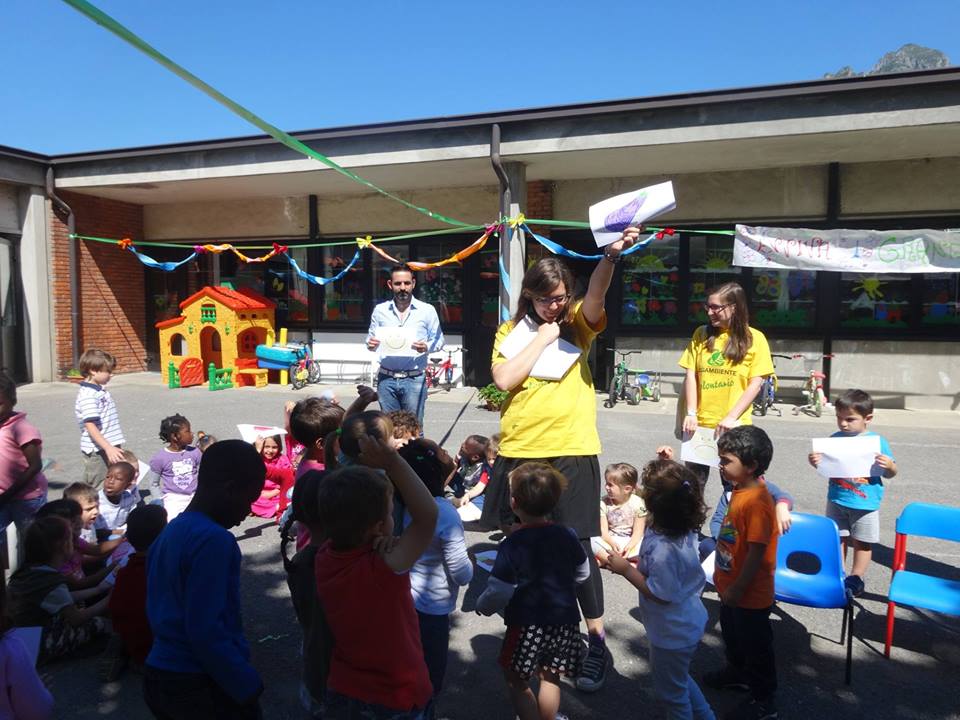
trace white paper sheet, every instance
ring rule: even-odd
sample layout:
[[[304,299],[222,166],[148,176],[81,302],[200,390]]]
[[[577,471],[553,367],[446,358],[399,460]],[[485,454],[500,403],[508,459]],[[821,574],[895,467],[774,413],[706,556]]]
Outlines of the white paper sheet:
[[[676,204],[672,182],[668,181],[663,183],[619,195],[602,201],[589,207],[589,219],[597,247],[603,247],[617,241],[626,227],[642,225],[645,221],[676,208]]]
[[[457,508],[457,511],[460,517],[463,522],[472,522],[480,519],[482,512],[474,503],[470,502]]]
[[[492,572],[497,554],[497,550],[494,550],[477,552],[474,556],[476,567],[480,568],[489,573]]]
[[[701,566],[705,576],[706,582],[712,586],[714,584],[715,558],[715,552],[712,552],[702,561]]]
[[[251,444],[255,442],[258,436],[264,438],[276,435],[286,435],[286,431],[282,428],[274,426],[247,424],[238,424],[237,427],[242,439]]]
[[[681,461],[714,467],[719,467],[719,460],[716,441],[713,428],[698,427],[690,438],[682,442],[681,449]]]
[[[381,326],[376,329],[375,334],[380,343],[377,349],[380,357],[397,356],[414,357],[420,354],[410,346],[416,339],[413,328],[404,326]]]
[[[821,461],[817,468],[818,473],[827,478],[849,478],[868,477],[881,474],[880,469],[875,466],[875,458],[880,452],[880,437],[876,435],[861,435],[850,437],[814,438],[812,442],[813,452],[821,453]]]
[[[549,380],[560,380],[580,356],[581,352],[577,346],[559,337],[544,349],[530,373],[530,377]],[[517,355],[532,342],[537,333],[537,324],[525,317],[503,340],[500,345],[500,351],[507,359],[511,359]]]
[[[43,627],[32,626],[30,627],[19,627],[8,630],[9,634],[20,639],[26,647],[32,666],[36,666],[39,653],[42,631]]]

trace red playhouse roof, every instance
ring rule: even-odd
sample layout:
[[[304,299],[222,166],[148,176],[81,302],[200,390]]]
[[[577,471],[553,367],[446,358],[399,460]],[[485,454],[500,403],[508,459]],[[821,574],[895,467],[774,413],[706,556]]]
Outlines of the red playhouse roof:
[[[236,290],[221,286],[206,286],[180,303],[180,308],[183,309],[204,296],[217,301],[234,311],[253,310],[274,310],[276,306],[272,301],[247,288]]]

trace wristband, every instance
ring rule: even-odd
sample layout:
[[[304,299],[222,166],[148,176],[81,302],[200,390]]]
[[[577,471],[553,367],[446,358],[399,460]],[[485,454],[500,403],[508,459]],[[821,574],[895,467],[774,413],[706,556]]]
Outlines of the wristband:
[[[616,264],[620,262],[622,258],[621,255],[613,256],[604,251],[603,255],[604,259],[612,264]]]
[[[696,418],[697,416],[697,412],[692,410],[688,410],[686,413],[686,416]]]

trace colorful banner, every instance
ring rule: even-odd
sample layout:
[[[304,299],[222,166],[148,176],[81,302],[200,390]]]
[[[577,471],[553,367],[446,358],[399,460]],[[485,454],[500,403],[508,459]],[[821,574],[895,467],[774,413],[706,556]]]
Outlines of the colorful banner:
[[[301,269],[295,260],[290,255],[286,255],[287,258],[294,271],[302,278],[313,284],[322,286],[339,280],[347,274],[356,264],[360,258],[360,250],[358,249],[349,263],[342,268],[339,273],[331,277],[327,277],[312,275]]]
[[[878,231],[872,230],[819,230],[796,228],[753,227],[737,224],[736,229],[733,260],[735,266],[775,269],[793,269],[866,273],[870,274],[960,272],[960,233],[927,229]]]

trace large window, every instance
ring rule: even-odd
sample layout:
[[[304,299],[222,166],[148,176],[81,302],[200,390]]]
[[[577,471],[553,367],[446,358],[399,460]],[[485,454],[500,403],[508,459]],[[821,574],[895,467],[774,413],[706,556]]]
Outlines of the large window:
[[[960,274],[955,273],[947,274],[924,274],[923,279],[923,302],[921,316],[921,323],[925,326],[955,326],[960,325]]]
[[[233,256],[224,253],[221,257],[221,270],[225,280],[230,280],[225,274],[232,264],[235,268],[232,282],[236,288],[247,287],[268,298],[276,304],[276,322],[278,327],[303,326],[309,323],[308,282],[295,273],[286,256],[276,256],[263,263],[226,262]],[[288,252],[302,268],[307,268],[307,250],[303,248],[290,248]],[[264,252],[250,250],[245,253],[252,256]]]
[[[912,285],[910,276],[892,274],[872,275],[853,273],[842,273],[840,280],[840,324],[842,328],[906,328],[910,324],[911,298]]]
[[[817,273],[812,271],[792,270],[753,270],[751,287],[748,291],[751,297],[752,311],[752,319],[759,328],[812,328],[816,320]]]
[[[363,254],[361,254],[361,261],[352,267],[342,279],[323,285],[323,299],[320,321],[347,322],[362,322],[364,294],[363,289]],[[314,274],[331,277],[341,272],[353,258],[357,249],[355,245],[331,246],[319,248],[322,267],[310,271]]]
[[[678,292],[680,279],[679,236],[672,236],[663,240],[655,241],[645,248],[626,257],[623,261],[623,312],[621,321],[624,325],[677,326],[680,321]]]
[[[452,264],[441,267],[415,272],[417,284],[415,292],[416,296],[434,306],[442,324],[461,324],[463,320],[463,271],[460,265]],[[451,242],[432,238],[426,238],[416,243],[417,259],[424,262],[434,262],[448,257],[462,248],[464,244],[460,241]]]
[[[392,298],[393,294],[387,284],[390,279],[390,270],[394,263],[387,260],[372,250],[367,250],[373,264],[373,302],[378,303]],[[404,263],[411,259],[410,250],[410,245],[403,243],[392,243],[380,245],[384,251],[400,263]],[[418,294],[421,288],[417,289]]]
[[[741,282],[741,269],[732,265],[733,245],[733,238],[729,236],[689,236],[690,295],[687,312],[688,320],[694,324],[702,324],[707,322],[705,306],[708,291],[712,288],[727,282]]]

